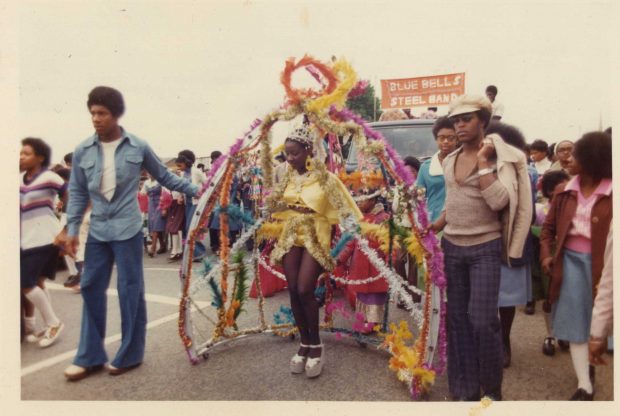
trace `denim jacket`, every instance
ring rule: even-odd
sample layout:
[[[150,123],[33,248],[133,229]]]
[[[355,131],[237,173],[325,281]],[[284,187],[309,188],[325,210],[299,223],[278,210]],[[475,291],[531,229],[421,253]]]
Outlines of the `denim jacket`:
[[[108,201],[101,192],[100,188],[102,177],[102,151],[99,139],[95,133],[75,148],[69,186],[69,202],[67,210],[67,227],[69,236],[77,236],[82,219],[89,200],[92,202],[92,210],[89,235],[100,241],[124,241],[134,236],[141,230],[142,221],[137,198],[141,168],[146,169],[163,187],[193,196],[198,192],[198,187],[188,181],[169,172],[146,142],[122,129],[121,141],[115,152],[116,186],[112,199]]]

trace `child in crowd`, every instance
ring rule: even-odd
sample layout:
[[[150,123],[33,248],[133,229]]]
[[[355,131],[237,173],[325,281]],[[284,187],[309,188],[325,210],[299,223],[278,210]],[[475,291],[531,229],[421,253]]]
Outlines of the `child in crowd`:
[[[352,240],[344,249],[339,257],[339,262],[344,263],[345,267],[339,270],[345,270],[347,278],[352,281],[372,280],[365,283],[354,283],[347,285],[346,290],[351,298],[355,299],[355,311],[363,314],[367,329],[363,332],[370,333],[375,325],[383,322],[384,310],[387,300],[388,284],[384,278],[375,279],[379,273],[359,246],[356,240]],[[383,204],[379,201],[380,191],[382,183],[382,175],[373,172],[361,180],[366,182],[362,189],[357,191],[354,198],[364,216],[363,221],[370,224],[381,224],[389,219],[389,213],[385,211]],[[370,248],[379,252],[379,242],[369,237]],[[344,183],[348,184],[345,178]]]
[[[58,338],[64,327],[52,307],[50,295],[45,285],[45,279],[54,279],[58,260],[61,231],[60,223],[54,211],[56,195],[66,198],[66,184],[60,176],[48,169],[51,157],[51,149],[43,140],[36,138],[27,138],[22,141],[19,162],[20,176],[20,268],[21,293],[27,301],[24,306],[24,322],[27,342],[36,342],[42,348],[51,346]],[[45,328],[41,331],[36,331],[35,308],[39,311],[45,322]]]
[[[547,333],[542,348],[543,354],[550,356],[554,355],[556,350],[554,337],[551,326],[551,306],[547,299],[549,291],[549,276],[541,271],[539,254],[540,246],[539,238],[542,226],[549,210],[550,205],[556,193],[562,190],[570,178],[568,174],[562,170],[549,170],[543,176],[541,180],[541,191],[545,202],[537,203],[535,212],[536,216],[532,231],[534,238],[534,250],[535,260],[533,264],[532,271],[534,278],[534,282],[540,286],[538,289],[538,298],[545,299],[543,303],[543,310]],[[561,347],[567,346],[564,341],[559,341]]]
[[[588,360],[588,344],[594,296],[602,273],[605,247],[612,216],[612,187],[611,136],[602,132],[593,132],[586,134],[575,143],[569,166],[570,173],[575,176],[566,184],[565,188],[554,196],[541,232],[541,266],[551,277],[548,301],[552,304],[552,328],[556,337],[569,341],[571,357],[578,382],[577,389],[570,400],[593,401],[594,391]]]

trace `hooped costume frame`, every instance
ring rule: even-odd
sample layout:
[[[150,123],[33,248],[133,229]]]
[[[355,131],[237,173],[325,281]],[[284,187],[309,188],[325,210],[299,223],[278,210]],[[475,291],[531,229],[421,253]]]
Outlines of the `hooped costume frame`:
[[[296,329],[289,311],[283,306],[270,324],[266,321],[264,310],[265,302],[257,272],[259,266],[266,268],[279,278],[284,279],[283,275],[274,270],[259,250],[257,240],[270,234],[265,225],[265,199],[273,187],[273,168],[270,130],[277,121],[289,121],[302,115],[320,132],[316,149],[324,150],[323,141],[327,137],[327,155],[317,152],[315,163],[323,163],[321,158],[327,156],[329,170],[335,171],[338,167],[334,157],[338,147],[337,136],[351,135],[354,145],[358,147],[360,169],[367,169],[369,158],[374,157],[390,186],[385,186],[399,193],[398,214],[412,224],[410,229],[397,226],[392,219],[385,225],[358,225],[342,220],[337,227],[341,238],[332,246],[331,255],[335,259],[346,243],[353,238],[380,274],[363,282],[382,278],[389,283],[388,297],[404,300],[419,331],[415,340],[406,321],[388,324],[388,301],[378,337],[363,335],[359,330],[359,321],[350,328],[338,328],[333,325],[333,313],[347,314],[341,305],[333,303],[333,289],[330,280],[348,284],[357,284],[353,281],[323,274],[326,291],[325,318],[321,330],[353,336],[360,344],[373,344],[391,354],[390,367],[401,381],[408,384],[412,398],[417,399],[428,393],[436,375],[445,373],[447,345],[445,322],[446,312],[446,282],[443,266],[443,256],[436,236],[431,232],[421,232],[429,226],[423,191],[414,186],[415,178],[389,143],[359,116],[344,106],[347,98],[365,85],[366,81],[357,82],[357,76],[348,62],[342,58],[325,64],[307,55],[298,61],[287,59],[281,78],[287,98],[282,108],[253,121],[249,128],[211,168],[191,222],[179,273],[181,288],[178,325],[179,334],[191,363],[196,365],[215,345],[254,334],[276,334],[282,336],[294,336]],[[368,244],[369,236],[381,242],[386,249],[386,258],[391,259],[395,245],[399,245],[415,258],[424,280],[424,291],[408,285]],[[211,215],[219,215],[221,247],[218,262],[203,261],[203,271],[192,270],[194,243],[204,233]],[[250,175],[255,209],[250,213],[230,203],[230,191],[234,177],[242,167]],[[247,299],[247,284],[252,274],[258,297],[258,325],[239,329],[236,321]],[[291,84],[291,74],[302,67],[321,85],[319,89],[296,89]],[[211,337],[201,341],[196,333],[199,316],[207,319],[214,327]],[[242,222],[245,230],[230,248],[228,233],[230,219]],[[211,308],[202,309],[192,296],[207,287],[211,292]],[[255,241],[252,253],[244,253],[245,243],[251,239]],[[423,302],[414,304],[410,292],[421,293]],[[394,192],[385,190],[382,195],[389,201],[394,198]],[[210,317],[207,309],[215,309],[215,318]]]

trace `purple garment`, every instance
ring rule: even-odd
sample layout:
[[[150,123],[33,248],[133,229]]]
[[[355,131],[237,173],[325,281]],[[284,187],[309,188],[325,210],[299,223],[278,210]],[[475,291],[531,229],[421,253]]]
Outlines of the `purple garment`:
[[[383,292],[376,292],[372,293],[357,293],[356,295],[359,300],[363,303],[367,305],[384,305],[387,301],[387,293]]]

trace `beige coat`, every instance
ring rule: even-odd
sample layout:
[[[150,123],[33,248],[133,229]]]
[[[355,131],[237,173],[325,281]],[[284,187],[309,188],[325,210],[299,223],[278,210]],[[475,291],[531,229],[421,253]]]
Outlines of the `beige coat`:
[[[519,149],[504,142],[498,134],[491,134],[486,137],[491,139],[496,150],[497,158],[497,179],[508,189],[509,203],[507,208],[501,212],[503,251],[504,259],[510,264],[510,258],[516,259],[522,257],[525,243],[531,226],[533,215],[533,205],[530,181],[527,169],[525,154]]]
[[[604,263],[601,278],[598,285],[598,289],[593,308],[590,334],[595,337],[606,337],[612,332],[613,324],[613,228],[610,223],[604,254]]]

